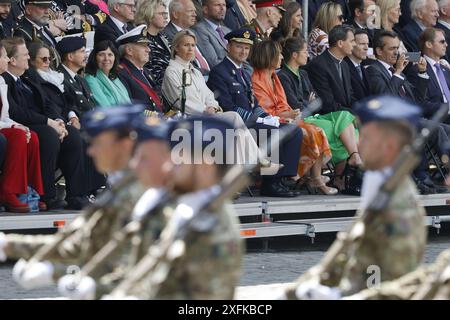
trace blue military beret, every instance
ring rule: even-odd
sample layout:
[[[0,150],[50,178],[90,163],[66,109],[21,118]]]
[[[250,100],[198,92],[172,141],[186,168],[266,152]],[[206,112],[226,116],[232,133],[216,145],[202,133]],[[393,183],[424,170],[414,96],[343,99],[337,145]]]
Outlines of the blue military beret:
[[[215,157],[216,163],[225,164],[226,160],[227,151],[234,147],[235,143],[234,127],[231,123],[222,119],[212,116],[196,116],[177,121],[169,122],[169,125],[167,137],[172,148],[178,147],[179,143],[183,150],[189,151],[193,157],[201,157],[208,146],[210,151],[215,148]],[[184,149],[185,147],[189,147],[189,149]],[[232,132],[227,130],[233,130]]]
[[[163,122],[156,122],[152,123],[148,121],[140,123],[135,129],[137,134],[137,142],[139,143],[144,142],[150,140],[162,140],[168,143],[168,136],[167,138],[168,130],[168,125]]]
[[[56,48],[59,54],[62,55],[73,52],[86,46],[86,41],[84,38],[76,36],[67,36],[69,37],[65,37],[59,41],[56,45]]]
[[[145,106],[139,105],[124,105],[122,106],[118,106],[111,108],[98,108],[88,112],[83,116],[81,122],[82,128],[86,134],[92,138],[104,131],[109,130],[127,128],[137,128],[144,120],[143,111]]]
[[[417,127],[422,116],[421,108],[417,106],[397,97],[389,96],[380,96],[378,97],[374,97],[363,100],[354,104],[352,108],[359,118],[362,124],[374,121],[385,121],[390,120],[394,121],[405,120]]]
[[[246,28],[242,28],[230,32],[225,35],[225,39],[229,41],[233,41],[242,43],[246,43],[252,45],[255,39],[256,35],[256,34],[253,30]]]

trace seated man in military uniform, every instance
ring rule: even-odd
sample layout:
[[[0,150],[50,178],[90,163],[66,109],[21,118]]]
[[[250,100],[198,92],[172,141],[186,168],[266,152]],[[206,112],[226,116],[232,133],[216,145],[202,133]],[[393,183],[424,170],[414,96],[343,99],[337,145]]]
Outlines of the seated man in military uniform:
[[[257,134],[266,131],[269,137],[280,128],[280,130],[292,130],[292,134],[280,148],[280,161],[284,166],[276,175],[270,176],[263,176],[263,183],[261,193],[265,196],[275,196],[286,197],[298,195],[282,184],[282,177],[296,177],[300,154],[299,152],[302,139],[302,131],[298,128],[294,128],[290,125],[282,125],[276,124],[277,120],[266,113],[259,105],[253,94],[252,83],[246,63],[251,47],[255,38],[255,34],[251,29],[243,28],[228,33],[225,37],[228,41],[227,48],[228,53],[224,60],[215,67],[209,77],[207,85],[214,92],[218,102],[224,111],[234,111],[238,113],[246,123],[248,128],[256,130]],[[264,144],[261,140],[257,142],[267,148],[268,141]]]
[[[259,41],[269,38],[270,31],[277,27],[281,19],[282,14],[285,10],[283,6],[283,0],[252,0],[256,7],[257,17],[243,27],[249,28],[256,33],[256,40]]]
[[[119,77],[122,82],[127,88],[129,95],[134,102],[144,104],[148,111],[164,112],[164,108],[156,91],[156,84],[149,70],[143,66],[149,61],[149,55],[150,51],[149,44],[150,40],[147,38],[145,25],[141,25],[117,38],[116,42],[118,47],[121,58],[119,68]]]

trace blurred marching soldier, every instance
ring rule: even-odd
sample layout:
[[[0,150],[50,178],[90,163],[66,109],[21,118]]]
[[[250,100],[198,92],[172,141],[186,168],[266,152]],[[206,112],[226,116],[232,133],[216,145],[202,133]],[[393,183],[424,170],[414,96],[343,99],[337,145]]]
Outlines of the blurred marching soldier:
[[[107,173],[109,182],[113,186],[121,186],[102,207],[91,206],[68,226],[62,229],[56,235],[37,235],[39,236],[9,234],[0,236],[3,240],[3,244],[0,248],[0,255],[14,259],[20,258],[13,270],[13,276],[18,283],[25,288],[32,288],[48,285],[68,272],[67,265],[83,265],[110,239],[112,234],[128,222],[134,205],[144,191],[143,186],[137,182],[127,166],[135,144],[135,133],[130,125],[135,121],[139,121],[142,116],[143,108],[138,106],[119,106],[106,112],[101,110],[92,111],[82,118],[82,125],[87,135],[91,137],[91,142],[88,152],[93,158],[98,170]],[[101,203],[101,197],[96,200]]]
[[[268,39],[272,29],[277,27],[280,20],[281,20],[282,14],[285,10],[283,6],[283,0],[254,0],[253,2],[256,7],[257,17],[243,27],[253,30],[256,34],[256,41],[260,41],[264,39]]]
[[[129,270],[146,254],[148,249],[159,236],[172,210],[172,200],[155,209],[156,204],[168,193],[167,186],[169,185],[172,166],[170,159],[170,149],[167,138],[167,131],[165,126],[140,124],[135,128],[137,135],[137,143],[135,156],[131,161],[131,165],[138,180],[147,190],[137,202],[130,219],[142,221],[142,228],[131,235],[124,238],[110,254],[104,255],[103,250],[108,247],[118,237],[112,236],[110,242],[102,248],[98,248],[99,252],[83,266],[79,274],[63,276],[58,283],[58,289],[62,295],[75,299],[97,299],[111,292],[124,277]]]
[[[404,146],[411,144],[414,134],[413,124],[417,126],[421,115],[420,108],[393,97],[381,97],[356,103],[354,110],[362,122],[360,150],[367,171],[364,178],[361,199],[361,208],[357,215],[357,220],[349,234],[340,233],[334,243],[321,262],[298,279],[297,283],[286,291],[287,297],[293,299],[312,299],[337,298],[358,292],[370,285],[371,276],[374,271],[378,281],[385,281],[395,279],[412,271],[420,264],[424,252],[426,240],[426,228],[424,224],[425,211],[418,201],[416,188],[409,175],[405,176],[390,197],[390,201],[387,208],[373,213],[368,208],[386,178],[392,174],[393,166]],[[375,265],[377,270],[370,270]],[[362,220],[369,214],[370,218]]]
[[[113,291],[110,297],[133,296],[144,299],[232,299],[240,274],[242,251],[242,242],[240,238],[236,215],[227,202],[219,202],[217,209],[205,209],[220,194],[227,191],[220,188],[219,184],[227,171],[226,160],[234,143],[228,139],[227,132],[234,132],[232,125],[223,120],[211,117],[193,117],[174,122],[168,133],[172,146],[172,161],[179,164],[175,166],[173,176],[174,190],[184,195],[178,199],[179,203],[161,234],[158,245],[151,247],[147,255],[127,274],[127,278]],[[211,149],[210,140],[212,129],[218,142],[217,136],[223,137],[220,143],[214,145],[215,155],[207,154]],[[154,259],[156,263],[148,270],[142,267]],[[166,245],[175,250],[163,251]],[[194,164],[194,156],[198,164]]]
[[[143,66],[149,61],[149,55],[150,51],[149,44],[150,41],[147,37],[146,31],[147,27],[144,25],[140,25],[116,39],[116,45],[118,46],[121,59],[119,67],[119,78],[125,85],[132,100],[136,103],[140,103],[146,105],[146,110],[150,111],[165,112],[160,98],[155,90],[156,84],[149,70]]]
[[[95,107],[95,103],[93,99],[93,95],[85,79],[77,73],[86,66],[86,40],[80,37],[67,37],[58,42],[56,47],[61,57],[62,62],[58,68],[58,71],[64,75],[64,93],[69,105],[76,113],[79,118],[86,112],[91,110]]]

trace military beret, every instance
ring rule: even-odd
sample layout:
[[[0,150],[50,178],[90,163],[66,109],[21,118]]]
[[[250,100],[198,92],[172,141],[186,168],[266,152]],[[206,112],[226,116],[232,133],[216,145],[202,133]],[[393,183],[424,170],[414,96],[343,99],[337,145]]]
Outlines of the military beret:
[[[65,37],[59,41],[56,45],[56,48],[59,54],[62,55],[73,52],[86,46],[86,41],[84,38],[76,36],[67,36],[69,37]]]
[[[134,28],[128,32],[120,36],[116,39],[116,42],[119,46],[130,43],[143,43],[147,44],[151,41],[147,38],[147,26],[142,24]]]
[[[92,138],[104,131],[109,130],[127,128],[136,129],[134,128],[139,127],[144,120],[143,114],[144,106],[140,105],[124,105],[120,106],[116,106],[111,108],[97,108],[83,115],[81,123],[85,134]]]
[[[380,96],[363,100],[354,104],[352,108],[359,118],[362,124],[374,121],[385,121],[389,120],[394,121],[406,120],[415,126],[418,126],[422,113],[421,109],[417,106],[397,97],[389,96]]]
[[[213,156],[216,164],[227,164],[227,159],[226,155],[235,148],[235,133],[233,125],[229,122],[213,116],[196,116],[176,121],[169,122],[168,135],[169,143],[173,149],[177,148],[190,153],[192,163],[199,163],[198,160],[201,159],[203,163],[206,160],[202,157],[205,151],[211,152],[214,150]],[[184,153],[181,160],[183,163],[185,159],[185,154]],[[175,163],[180,160],[174,160]]]
[[[272,7],[276,7],[282,11],[286,11],[284,7],[283,6],[283,0],[253,0],[253,4],[254,3],[256,8]]]
[[[148,118],[145,122],[143,121],[138,124],[135,129],[137,134],[137,143],[144,142],[150,140],[162,140],[168,143],[167,133],[168,135],[168,125],[164,122],[159,119],[153,118]]]
[[[242,43],[246,43],[252,45],[256,37],[256,33],[252,30],[247,28],[242,28],[230,32],[225,35],[225,39],[229,41],[233,41]]]

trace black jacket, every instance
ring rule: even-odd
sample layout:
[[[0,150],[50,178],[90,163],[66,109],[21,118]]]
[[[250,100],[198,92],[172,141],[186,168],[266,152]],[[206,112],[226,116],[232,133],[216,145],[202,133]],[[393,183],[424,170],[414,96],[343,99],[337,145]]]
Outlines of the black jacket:
[[[332,57],[328,50],[314,59],[304,67],[318,96],[322,99],[322,108],[318,113],[325,114],[342,110],[351,111],[351,106],[355,100],[351,84],[350,72],[347,64],[343,60],[341,63],[343,81],[340,80],[336,66]]]
[[[309,102],[309,98],[310,94],[314,92],[314,90],[308,76],[307,72],[303,70],[299,70],[300,78],[295,74],[284,64],[282,68],[277,74],[284,89],[289,105],[294,109],[301,109]]]
[[[343,60],[348,64],[350,72],[351,78],[351,83],[353,91],[356,101],[358,101],[367,97],[370,95],[369,85],[367,79],[367,73],[366,68],[362,66],[361,69],[363,76],[363,80],[361,80],[361,79],[356,68],[350,58],[347,57]]]
[[[102,41],[107,40],[111,41],[115,44],[116,39],[120,36],[124,34],[123,30],[120,30],[111,18],[109,15],[104,22],[101,25],[97,26],[94,37],[94,45]],[[127,29],[128,27],[128,31],[132,30],[134,26],[132,24],[128,24]]]

